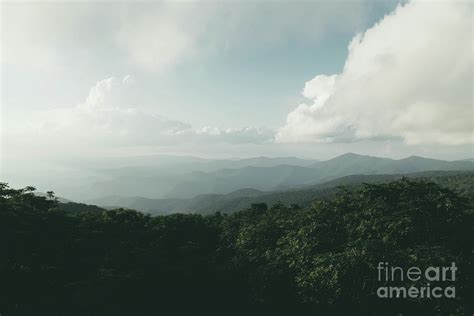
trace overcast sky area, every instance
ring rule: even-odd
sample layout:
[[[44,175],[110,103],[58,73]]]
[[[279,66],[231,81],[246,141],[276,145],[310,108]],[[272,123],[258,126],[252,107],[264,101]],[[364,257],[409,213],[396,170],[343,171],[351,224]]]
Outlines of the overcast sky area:
[[[474,157],[473,66],[473,5],[468,1],[410,1],[359,1],[261,2],[257,1],[131,3],[133,2],[1,2],[1,147],[2,167],[8,169],[29,161],[57,163],[80,159],[157,154],[174,154],[204,157],[295,156],[305,158],[325,159],[347,152],[397,158],[413,155],[454,160]]]

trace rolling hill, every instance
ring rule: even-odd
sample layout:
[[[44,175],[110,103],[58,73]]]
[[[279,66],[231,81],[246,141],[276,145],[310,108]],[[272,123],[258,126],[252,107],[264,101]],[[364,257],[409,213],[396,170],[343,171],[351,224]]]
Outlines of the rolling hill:
[[[183,197],[191,197],[201,194],[225,194],[243,188],[252,188],[265,191],[283,190],[316,184],[345,176],[359,174],[365,175],[388,174],[403,174],[435,170],[474,170],[474,163],[466,161],[447,161],[430,159],[414,156],[398,160],[360,155],[349,153],[330,160],[318,162],[308,167],[288,165],[281,165],[270,167],[258,167],[252,166],[236,169],[224,169],[208,173],[202,172],[190,174],[188,178],[184,178],[180,181],[165,195],[170,198]]]
[[[350,153],[325,161],[305,160],[291,157],[285,158],[275,158],[263,157],[235,160],[212,160],[184,157],[156,157],[157,161],[153,163],[154,157],[148,157],[145,164],[116,168],[112,162],[110,168],[101,168],[94,170],[94,176],[76,181],[67,183],[68,189],[62,190],[56,186],[52,186],[53,190],[73,200],[88,203],[92,203],[103,198],[112,196],[127,197],[137,196],[150,199],[188,199],[205,194],[227,194],[241,189],[250,188],[261,191],[280,191],[301,188],[322,183],[345,176],[359,174],[366,175],[389,174],[403,174],[435,170],[474,170],[474,162],[466,161],[447,161],[431,159],[414,156],[399,160],[359,155]],[[135,159],[129,162],[134,163]]]
[[[338,186],[355,186],[364,183],[381,183],[399,179],[404,176],[429,180],[453,190],[474,201],[474,171],[429,171],[420,173],[402,174],[358,175],[346,176],[323,183],[299,189],[281,191],[267,192],[251,189],[245,189],[225,194],[211,194],[199,195],[193,198],[183,199],[154,199],[139,197],[125,197],[113,196],[94,201],[97,205],[109,208],[124,207],[151,213],[152,215],[167,214],[177,212],[206,214],[218,211],[226,213],[230,213],[247,208],[254,203],[266,203],[270,205],[281,202],[288,205],[295,204],[302,206],[309,206],[314,200],[328,197],[336,191]]]

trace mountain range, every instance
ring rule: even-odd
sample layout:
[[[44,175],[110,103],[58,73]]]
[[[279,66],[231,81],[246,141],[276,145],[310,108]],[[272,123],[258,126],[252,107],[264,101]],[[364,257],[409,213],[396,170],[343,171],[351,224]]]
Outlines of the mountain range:
[[[169,164],[162,166],[129,167],[117,169],[102,170],[103,179],[90,183],[79,189],[88,196],[90,201],[107,196],[138,196],[150,198],[192,198],[201,194],[226,194],[244,188],[251,188],[262,191],[286,190],[316,184],[349,175],[360,174],[401,174],[434,170],[474,170],[474,163],[469,161],[447,161],[430,159],[414,156],[398,160],[359,155],[350,153],[325,161],[315,161],[299,160],[295,158],[260,158],[247,160],[229,161],[201,161],[197,164],[184,163]]]
[[[414,176],[418,173],[429,171],[463,171],[474,170],[474,163],[469,161],[446,161],[413,156],[399,160],[360,155],[349,153],[326,161],[294,160],[299,165],[275,164],[289,158],[282,158],[278,160],[274,158],[260,158],[244,161],[220,162],[221,165],[244,166],[236,168],[227,168],[208,171],[199,170],[183,173],[179,175],[169,173],[160,175],[149,170],[147,177],[140,173],[133,173],[112,179],[107,182],[96,183],[91,186],[101,195],[86,202],[102,206],[122,206],[155,213],[165,213],[179,211],[232,210],[247,205],[252,201],[258,201],[263,195],[273,200],[272,196],[279,195],[283,192],[292,192],[289,196],[294,197],[300,190],[303,196],[312,190],[331,187],[332,180],[339,179],[335,182],[344,182],[344,177],[358,175],[346,179],[354,179],[363,175],[370,176],[379,175],[379,179],[396,178],[405,175]],[[207,162],[200,165],[213,170],[208,166],[213,163]],[[258,161],[260,165],[246,165],[244,164]],[[284,197],[284,201],[290,201],[294,198]],[[296,198],[294,202],[301,202],[301,198]],[[142,189],[146,194],[139,194]],[[103,194],[109,191],[113,194]]]
[[[405,177],[431,181],[456,192],[474,202],[474,171],[427,171],[423,172],[403,174],[365,175],[351,175],[332,180],[327,182],[298,189],[268,192],[251,189],[242,189],[226,194],[205,194],[187,199],[153,199],[141,197],[106,197],[95,201],[96,204],[108,209],[124,207],[150,213],[154,215],[161,215],[179,212],[184,213],[195,213],[206,214],[217,212],[230,213],[244,209],[255,203],[264,203],[271,205],[282,203],[287,205],[296,204],[303,207],[309,205],[316,199],[324,199],[330,197],[342,186],[357,186],[367,182],[373,184],[393,181]],[[84,208],[84,204],[70,203],[65,203],[70,205],[65,208],[74,211]],[[88,209],[92,209],[89,205]]]

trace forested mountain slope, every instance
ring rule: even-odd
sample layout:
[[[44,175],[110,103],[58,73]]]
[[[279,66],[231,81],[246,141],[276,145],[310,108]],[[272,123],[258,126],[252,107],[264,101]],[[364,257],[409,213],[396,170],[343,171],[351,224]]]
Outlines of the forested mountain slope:
[[[152,199],[140,197],[110,197],[94,201],[98,205],[110,208],[119,207],[125,207],[155,214],[167,214],[176,212],[209,214],[217,211],[224,212],[233,212],[247,208],[253,203],[264,203],[271,205],[281,202],[288,205],[293,204],[304,206],[310,205],[314,199],[328,197],[341,185],[355,186],[364,183],[380,183],[398,179],[403,177],[427,179],[457,192],[464,196],[474,200],[474,172],[442,171],[430,171],[421,173],[386,175],[356,175],[343,177],[320,184],[300,189],[271,192],[267,192],[251,189],[245,189],[226,194],[212,194],[202,195],[189,199]]]
[[[0,314],[5,315],[217,315],[225,316],[270,315],[472,315],[472,205],[455,193],[430,182],[405,179],[376,185],[367,184],[339,192],[326,200],[321,200],[308,207],[256,204],[245,210],[228,215],[177,214],[153,217],[136,211],[123,209],[87,212],[66,212],[57,208],[57,201],[34,195],[31,187],[18,191],[0,183],[0,280]],[[428,299],[422,297],[387,299],[376,296],[377,289],[387,284],[377,279],[378,262],[388,262],[395,267],[450,267],[454,261],[457,269],[455,282],[430,282],[431,286],[455,286],[456,298]],[[393,284],[399,287],[426,287],[426,280],[410,281],[405,279]],[[455,178],[449,178],[448,184],[457,183]]]

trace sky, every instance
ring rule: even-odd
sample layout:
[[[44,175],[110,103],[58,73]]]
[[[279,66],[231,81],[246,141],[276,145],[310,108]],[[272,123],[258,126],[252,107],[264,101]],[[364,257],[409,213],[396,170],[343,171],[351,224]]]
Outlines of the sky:
[[[136,155],[171,154],[216,158],[267,156],[296,156],[304,158],[326,159],[347,152],[397,158],[413,155],[453,160],[474,157],[473,62],[473,4],[467,1],[266,1],[122,2],[108,1],[86,2],[1,2],[1,167],[10,170],[30,162],[65,163],[72,160]]]

